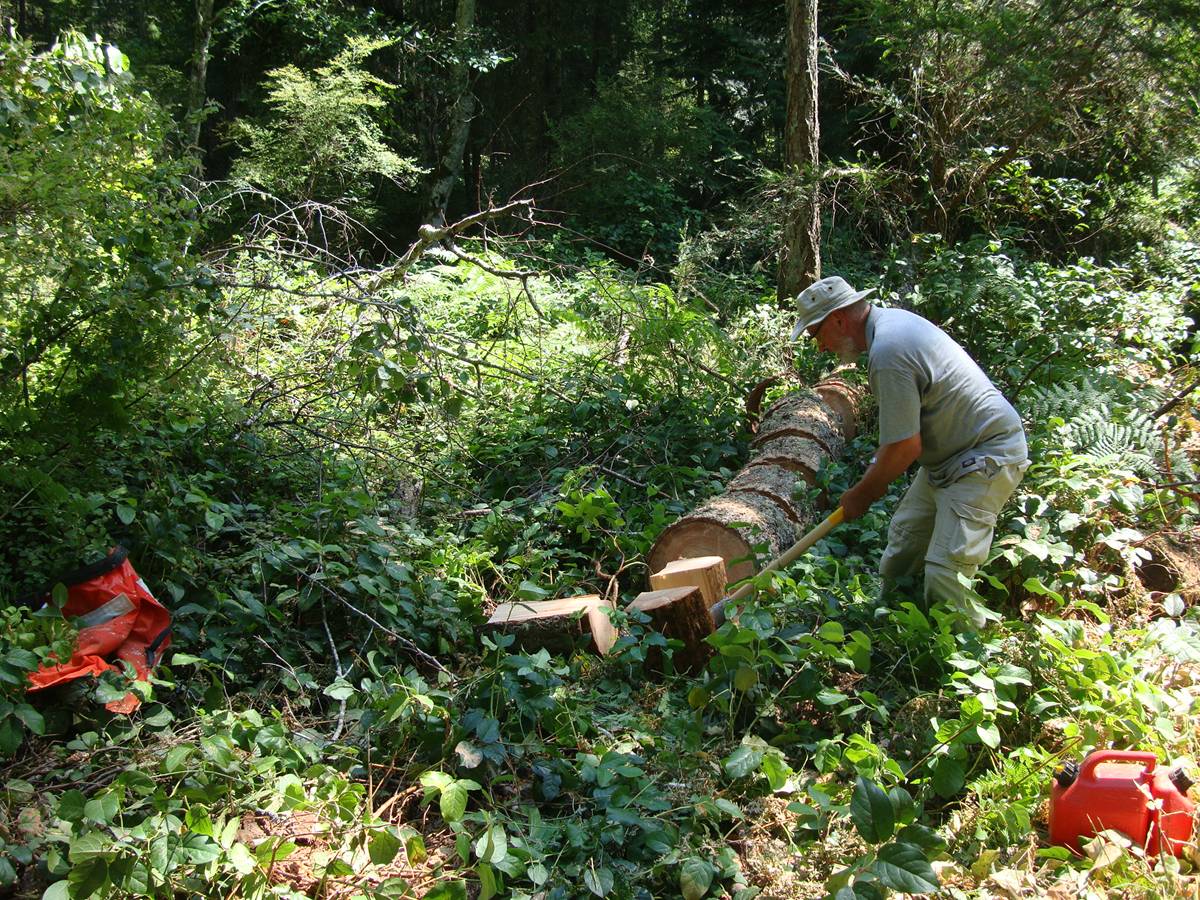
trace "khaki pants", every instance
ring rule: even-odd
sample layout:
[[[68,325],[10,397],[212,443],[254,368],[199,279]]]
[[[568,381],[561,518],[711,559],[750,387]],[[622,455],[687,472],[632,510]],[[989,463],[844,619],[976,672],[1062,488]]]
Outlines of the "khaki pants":
[[[922,467],[898,507],[889,527],[888,542],[880,561],[880,571],[885,591],[892,588],[895,580],[906,576],[914,577],[924,568],[924,594],[926,602],[941,601],[965,614],[976,629],[986,625],[986,612],[968,599],[966,585],[959,580],[960,573],[970,583],[989,552],[998,513],[1021,480],[1028,462],[999,466],[988,460],[986,469],[969,473],[946,487],[935,487],[929,481],[927,471]]]

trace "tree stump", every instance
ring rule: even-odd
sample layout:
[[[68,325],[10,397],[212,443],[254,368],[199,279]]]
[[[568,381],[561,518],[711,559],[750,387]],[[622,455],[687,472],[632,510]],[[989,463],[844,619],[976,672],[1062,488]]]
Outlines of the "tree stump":
[[[629,605],[629,609],[641,611],[649,615],[656,629],[668,638],[680,640],[685,646],[675,652],[673,659],[675,671],[696,673],[701,670],[711,655],[713,649],[703,640],[715,630],[708,603],[701,588],[696,586],[683,586],[643,592]],[[662,651],[652,647],[645,664],[653,671],[663,671]]]
[[[617,634],[606,612],[611,606],[596,594],[577,597],[531,602],[500,603],[485,626],[486,631],[504,632],[516,635],[516,645],[527,652],[543,648],[558,655],[568,654],[585,641],[593,652],[603,655],[608,653],[616,639]]]
[[[789,517],[774,501],[755,493],[732,493],[715,497],[669,526],[661,533],[649,555],[648,562],[651,571],[658,571],[674,560],[716,555],[724,559],[730,581],[737,581],[750,576],[758,571],[758,565],[750,554],[754,546],[765,543],[767,559],[775,557],[794,542],[796,535],[795,525]]]
[[[705,601],[710,607],[724,598],[727,579],[724,560],[719,556],[708,556],[690,559],[681,559],[670,562],[661,570],[650,575],[650,585],[653,592],[669,588],[696,587],[700,589]]]
[[[835,378],[828,378],[817,384],[814,389],[825,403],[837,414],[841,424],[842,433],[847,441],[851,440],[858,434],[858,422],[863,402],[863,396],[860,389],[841,379]]]

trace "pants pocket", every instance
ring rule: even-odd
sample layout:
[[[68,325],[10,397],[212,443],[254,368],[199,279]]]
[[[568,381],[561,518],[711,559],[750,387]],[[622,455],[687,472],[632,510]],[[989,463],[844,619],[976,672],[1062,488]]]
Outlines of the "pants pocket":
[[[991,543],[997,518],[996,513],[975,507],[960,501],[952,501],[950,505],[954,517],[951,532],[947,537],[946,553],[949,560],[957,565],[977,567],[986,560]]]

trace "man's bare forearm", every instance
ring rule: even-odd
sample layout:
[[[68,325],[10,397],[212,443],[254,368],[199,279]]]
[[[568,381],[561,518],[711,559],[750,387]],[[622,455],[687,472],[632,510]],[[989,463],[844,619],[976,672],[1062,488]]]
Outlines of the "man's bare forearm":
[[[891,482],[903,474],[920,455],[922,446],[919,433],[908,438],[880,447],[874,460],[861,479],[842,496],[840,503],[844,511],[844,519],[851,521],[863,515],[873,502],[883,496]]]

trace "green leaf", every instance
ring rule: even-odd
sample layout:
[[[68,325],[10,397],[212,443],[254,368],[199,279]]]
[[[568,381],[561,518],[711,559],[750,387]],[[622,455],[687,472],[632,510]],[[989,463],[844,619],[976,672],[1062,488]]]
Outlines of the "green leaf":
[[[405,854],[409,865],[414,867],[422,864],[427,859],[427,852],[423,836],[414,829],[408,826],[401,826],[400,835],[404,843]]]
[[[680,872],[680,887],[682,896],[687,900],[699,900],[706,895],[713,881],[714,869],[708,861],[697,857],[690,857],[683,862]]]
[[[965,783],[965,773],[961,763],[950,757],[944,756],[939,759],[934,768],[932,780],[932,784],[937,794],[944,798],[951,798],[960,791]]]
[[[895,829],[895,811],[891,800],[880,787],[859,775],[851,801],[851,819],[863,839],[870,843],[882,843],[891,837]]]
[[[440,795],[439,805],[442,818],[448,823],[460,821],[465,812],[468,800],[468,792],[462,781],[455,781],[443,789]]]
[[[822,624],[818,630],[818,635],[822,640],[833,643],[839,643],[845,640],[845,634],[843,626],[839,622],[833,621],[827,621]]]
[[[480,881],[480,889],[477,900],[489,900],[497,895],[498,889],[497,878],[491,866],[486,864],[480,864],[477,869],[477,873]]]
[[[1000,743],[1000,733],[998,728],[993,724],[983,725],[985,724],[976,725],[976,731],[981,742],[988,747],[992,749],[998,748]]]
[[[915,819],[917,812],[912,796],[903,787],[895,786],[887,793],[892,803],[896,823],[903,824],[911,822]]]
[[[758,683],[759,677],[757,670],[753,667],[748,665],[742,665],[738,669],[734,679],[734,685],[737,690],[745,692]]]
[[[247,876],[255,870],[258,864],[257,859],[243,843],[235,843],[228,851],[229,860],[240,876]]]
[[[467,886],[465,880],[455,879],[439,883],[423,895],[425,900],[467,900]]]
[[[549,877],[549,871],[541,862],[530,865],[526,871],[526,875],[533,884],[539,887],[544,884]]]
[[[89,898],[98,894],[108,881],[108,861],[103,858],[95,857],[74,866],[68,876],[71,887],[71,894],[80,898]]]
[[[733,778],[742,778],[746,777],[758,769],[762,763],[763,755],[762,751],[746,745],[742,745],[737,748],[724,761],[724,767],[727,774]]]
[[[119,807],[119,802],[115,793],[107,792],[91,800],[87,801],[84,807],[84,818],[96,824],[103,825],[112,822],[115,817]]]
[[[136,512],[132,506],[124,504],[118,504],[116,508],[116,513],[120,522],[125,525],[129,525],[135,520]]]
[[[28,704],[21,704],[15,707],[15,714],[33,734],[42,735],[45,733],[45,723],[43,715]]]
[[[874,867],[882,883],[895,890],[912,894],[931,893],[938,890],[939,882],[921,847],[912,844],[897,842],[883,846],[879,851]]]
[[[376,865],[386,865],[392,862],[403,845],[401,839],[392,828],[383,828],[372,832],[369,840],[368,851],[371,862]]]
[[[355,688],[342,679],[337,679],[322,691],[325,695],[339,701],[345,700],[355,693]]]
[[[503,826],[499,824],[494,824],[486,830],[482,836],[476,841],[474,848],[476,856],[481,862],[486,863],[499,864],[508,854],[507,836]]]
[[[73,823],[79,822],[83,817],[86,800],[83,794],[74,788],[63,793],[59,800],[57,814],[60,818]]]
[[[61,880],[52,884],[43,892],[41,900],[71,900],[69,890],[70,881],[66,880]]]
[[[595,896],[604,897],[611,892],[614,882],[614,877],[610,869],[603,866],[596,868],[590,860],[588,866],[584,869],[583,878],[585,887]]]

